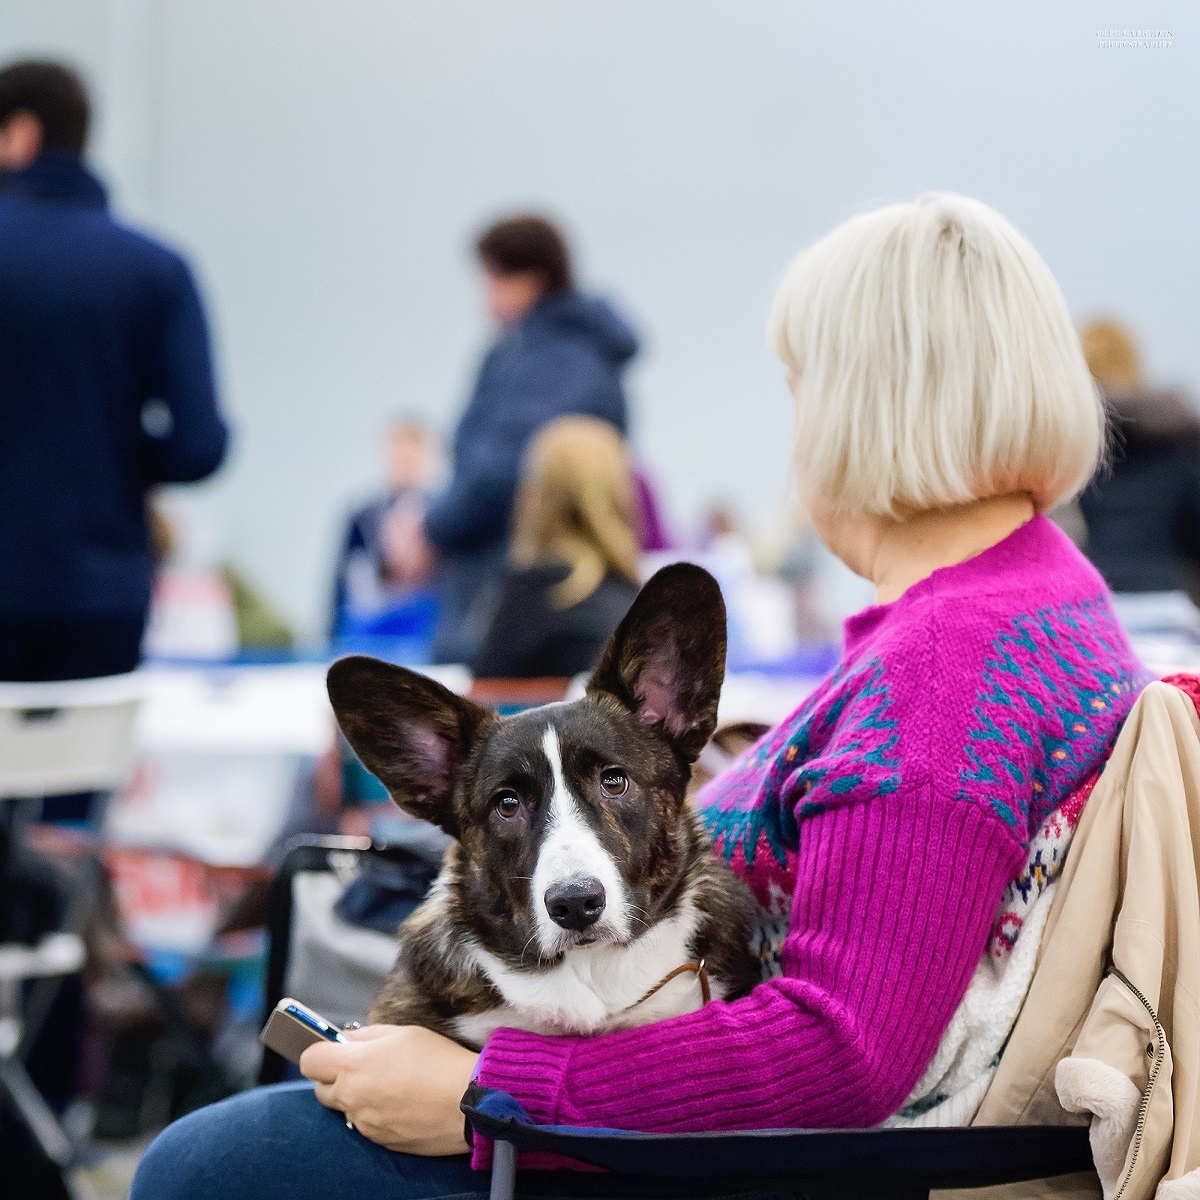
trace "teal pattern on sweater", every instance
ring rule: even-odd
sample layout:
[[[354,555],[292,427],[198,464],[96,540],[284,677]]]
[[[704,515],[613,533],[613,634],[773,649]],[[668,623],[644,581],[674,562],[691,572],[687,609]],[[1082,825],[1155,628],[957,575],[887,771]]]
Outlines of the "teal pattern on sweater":
[[[997,634],[984,665],[982,682],[973,707],[976,726],[969,731],[957,798],[986,805],[1023,839],[1085,781],[1110,743],[1146,679],[1143,669],[1123,651],[1124,636],[1106,599],[1092,599],[1044,608],[1014,618]]]

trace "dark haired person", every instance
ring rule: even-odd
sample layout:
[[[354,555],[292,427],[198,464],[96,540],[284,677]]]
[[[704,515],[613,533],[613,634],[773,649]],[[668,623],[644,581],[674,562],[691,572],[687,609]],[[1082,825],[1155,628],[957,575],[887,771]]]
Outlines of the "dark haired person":
[[[82,162],[90,118],[87,94],[77,75],[56,63],[28,61],[0,68],[0,681],[35,681],[107,675],[135,667],[150,596],[152,559],[146,516],[146,492],[157,484],[198,480],[216,470],[225,453],[227,432],[217,408],[204,314],[189,268],[175,252],[115,222],[108,214],[105,189]]]
[[[505,572],[510,515],[523,453],[531,437],[553,419],[570,414],[600,418],[625,433],[627,404],[620,377],[639,347],[634,332],[606,301],[576,291],[567,244],[558,229],[542,217],[527,215],[506,219],[485,231],[476,242],[489,309],[499,331],[481,366],[473,394],[455,432],[451,483],[427,512],[422,528],[414,531],[414,546],[426,537],[441,556],[442,616],[434,643],[435,660],[466,663],[472,661],[489,620],[491,593]]]
[[[1104,399],[1115,442],[1110,469],[1097,477],[1079,499],[1087,530],[1087,554],[1116,592],[1187,592],[1195,602],[1200,602],[1200,414],[1183,394],[1150,385],[1143,375],[1141,356],[1131,330],[1116,320],[1091,321],[1080,332],[1087,366]]]

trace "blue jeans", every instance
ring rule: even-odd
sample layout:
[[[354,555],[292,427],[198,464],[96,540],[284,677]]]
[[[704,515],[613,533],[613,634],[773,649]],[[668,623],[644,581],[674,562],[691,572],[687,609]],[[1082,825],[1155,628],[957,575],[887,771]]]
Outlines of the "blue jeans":
[[[257,1089],[197,1111],[172,1124],[152,1143],[139,1165],[129,1200],[338,1200],[341,1196],[376,1200],[480,1200],[488,1195],[490,1175],[472,1170],[468,1155],[430,1158],[389,1151],[347,1127],[343,1116],[320,1105],[306,1080]],[[519,1177],[519,1196],[568,1197],[646,1197],[667,1189],[625,1184],[585,1171],[533,1171]]]
[[[488,1193],[489,1176],[471,1169],[468,1157],[427,1158],[388,1151],[347,1127],[343,1116],[320,1105],[306,1080],[253,1090],[197,1111],[170,1125],[151,1145],[139,1165],[129,1200],[333,1200],[337,1197],[369,1197],[373,1200],[419,1200],[462,1196],[474,1198]]]
[[[468,1156],[429,1158],[388,1151],[347,1127],[343,1115],[320,1106],[307,1080],[256,1089],[190,1114],[167,1128],[149,1147],[138,1168],[128,1200],[340,1200],[343,1196],[371,1200],[480,1200],[488,1195],[490,1175],[472,1170]],[[605,1197],[623,1200],[681,1195],[671,1184],[635,1183],[592,1172],[566,1171],[531,1171],[518,1175],[518,1197]],[[794,1194],[764,1191],[737,1200],[786,1200]]]

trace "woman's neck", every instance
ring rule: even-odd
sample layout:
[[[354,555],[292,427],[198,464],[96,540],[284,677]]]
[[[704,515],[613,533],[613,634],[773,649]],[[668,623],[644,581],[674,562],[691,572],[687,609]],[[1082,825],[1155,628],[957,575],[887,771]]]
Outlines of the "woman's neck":
[[[859,571],[876,584],[878,604],[889,603],[940,568],[956,565],[976,556],[1003,540],[1035,516],[1033,500],[1025,494],[994,497],[950,508],[917,513],[903,520],[881,520],[873,524],[865,540]]]

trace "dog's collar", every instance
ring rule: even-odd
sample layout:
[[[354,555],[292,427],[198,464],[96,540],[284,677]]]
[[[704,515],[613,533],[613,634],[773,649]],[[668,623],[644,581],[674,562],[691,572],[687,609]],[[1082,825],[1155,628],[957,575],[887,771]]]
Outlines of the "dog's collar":
[[[711,991],[705,961],[702,957],[698,962],[682,964],[674,969],[642,995],[638,1000],[628,1006],[625,1011],[635,1008],[647,1001],[665,986],[680,975],[686,973],[694,973],[697,977],[700,985],[703,1005],[709,1003],[711,996]]]

